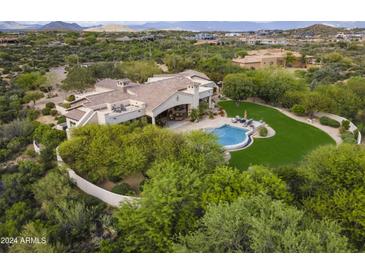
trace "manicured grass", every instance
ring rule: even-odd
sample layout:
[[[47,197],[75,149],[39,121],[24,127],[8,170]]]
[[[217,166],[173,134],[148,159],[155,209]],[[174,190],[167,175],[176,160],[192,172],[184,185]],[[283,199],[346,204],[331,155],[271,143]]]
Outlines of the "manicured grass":
[[[335,141],[327,134],[319,129],[292,119],[281,113],[275,109],[248,102],[240,102],[237,106],[235,101],[225,101],[218,104],[225,109],[229,117],[234,117],[237,115],[243,116],[245,110],[247,111],[248,117],[257,120],[263,120],[276,131],[276,135],[270,138],[264,139],[255,138],[253,144],[249,147],[245,149],[231,153],[231,157],[230,164],[242,170],[247,169],[250,165],[259,164],[274,167],[285,165],[294,164],[302,160],[305,155],[312,150],[321,145],[330,144],[335,144]]]

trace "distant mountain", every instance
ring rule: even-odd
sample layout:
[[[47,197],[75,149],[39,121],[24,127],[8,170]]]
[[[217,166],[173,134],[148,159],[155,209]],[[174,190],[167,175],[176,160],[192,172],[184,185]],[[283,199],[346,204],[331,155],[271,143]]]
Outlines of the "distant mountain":
[[[76,23],[68,23],[61,21],[53,21],[55,22],[51,22],[41,27],[40,30],[60,31],[83,31],[81,30],[85,29]]]
[[[346,29],[344,28],[335,27],[323,24],[314,24],[314,25],[304,28],[294,29],[290,31],[291,34],[303,36],[311,36],[322,35],[320,36],[327,35],[335,35],[336,33],[346,31]]]
[[[0,24],[0,30],[32,30],[37,29],[43,25],[37,24],[25,24],[13,21],[1,21]]]
[[[287,30],[291,29],[304,28],[317,24],[322,24],[336,27],[351,28],[365,28],[365,22],[361,21],[290,21],[277,21],[267,22],[233,21],[185,21],[171,22],[163,21],[161,22],[150,22],[140,25],[133,25],[133,23],[129,24],[130,27],[135,29],[142,30],[154,29],[159,30],[176,30],[199,31],[246,31],[269,30]]]
[[[337,28],[365,28],[365,21],[278,21],[264,22],[242,21],[181,21],[171,22],[167,21],[153,22],[147,22],[143,24],[137,24],[133,22],[123,23],[125,25],[118,25],[119,22],[111,23],[111,25],[106,25],[102,22],[95,22],[98,26],[90,27],[92,26],[82,27],[84,22],[70,23],[59,21],[47,23],[45,22],[41,22],[34,24],[29,24],[25,22],[4,21],[0,22],[0,31],[23,30],[53,30],[76,31],[80,31],[87,29],[101,27],[100,31],[112,31],[113,29],[117,31],[131,31],[127,29],[140,30],[175,30],[198,31],[212,31],[239,32],[246,31],[269,30],[282,30],[301,29],[320,24],[330,26]],[[98,31],[97,29],[93,31]]]
[[[113,24],[106,24],[108,25],[103,25],[84,29],[84,31],[91,32],[133,32],[137,31],[125,25]]]

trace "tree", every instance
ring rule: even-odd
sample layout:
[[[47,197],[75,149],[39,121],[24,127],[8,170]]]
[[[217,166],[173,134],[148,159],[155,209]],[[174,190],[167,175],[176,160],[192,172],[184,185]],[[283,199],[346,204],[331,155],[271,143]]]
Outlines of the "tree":
[[[300,173],[302,177],[300,186],[302,198],[305,208],[319,218],[329,218],[338,222],[344,228],[344,233],[359,250],[364,250],[365,238],[365,198],[365,149],[361,146],[345,144],[337,147],[333,146],[325,146],[317,149],[308,155],[300,168]]]
[[[31,90],[35,90],[39,88],[44,84],[46,83],[46,77],[39,72],[30,72],[28,73],[24,73],[19,76],[15,79],[15,84],[25,91]]]
[[[35,105],[36,101],[44,97],[44,94],[42,92],[36,91],[29,91],[31,92],[27,92],[25,96],[24,95],[23,99],[25,103],[33,102],[33,106]]]
[[[228,74],[224,79],[223,91],[224,95],[234,100],[244,100],[250,97],[252,97],[256,95],[256,87],[254,83],[254,80],[249,76],[245,74]]]
[[[115,251],[130,252],[167,252],[171,250],[173,239],[176,235],[188,233],[195,225],[198,218],[202,216],[201,202],[202,184],[198,172],[191,168],[178,163],[165,161],[161,163],[155,164],[153,168],[148,171],[148,175],[151,179],[145,184],[143,193],[139,204],[125,204],[117,211],[116,216],[118,220],[117,226],[119,233],[118,243],[114,244]]]
[[[201,59],[198,64],[198,69],[201,71],[205,72],[209,76],[211,80],[216,81],[214,82],[222,81],[225,75],[231,73],[236,73],[242,71],[242,70],[239,66],[232,63],[231,60],[226,59],[221,56],[221,55],[218,54],[211,57]]]
[[[87,88],[91,87],[95,84],[95,80],[90,70],[87,68],[79,66],[73,66],[69,71],[65,80],[63,80],[62,84],[62,88],[66,90],[67,91],[74,90],[79,91],[83,91]]]
[[[143,82],[147,81],[147,79],[155,74],[161,73],[161,69],[157,66],[155,62],[151,61],[128,61],[126,62],[121,62],[118,66],[118,68],[121,74],[125,77],[131,79],[132,81]]]
[[[283,181],[278,178],[271,172],[267,168],[259,166],[251,166],[248,171],[242,172],[233,168],[225,166],[218,166],[213,173],[207,175],[204,181],[206,188],[203,194],[203,199],[204,205],[213,204],[218,204],[224,202],[234,202],[238,197],[243,196],[248,197],[258,195],[264,193],[269,195],[274,199],[281,199],[289,202],[292,198],[284,181]]]
[[[314,118],[313,117],[316,112],[323,111],[329,111],[332,107],[332,103],[331,99],[325,96],[315,92],[306,93],[302,100],[302,106],[304,107],[305,111],[309,116],[310,118]]]
[[[346,237],[340,236],[340,228],[333,222],[327,220],[317,221],[311,219],[305,216],[303,212],[291,206],[286,205],[280,201],[273,201],[268,196],[258,196],[247,198],[242,197],[231,204],[223,204],[210,206],[201,221],[200,227],[197,231],[185,236],[180,236],[180,245],[175,245],[175,251],[192,252],[262,252],[266,253],[271,252],[350,252]]]
[[[37,239],[38,243],[30,243],[25,241],[19,242],[11,246],[10,252],[23,253],[47,253],[60,252],[65,251],[60,246],[54,247],[48,243],[49,239],[50,232],[46,225],[37,220],[33,222],[28,223],[24,226],[22,231],[20,234],[20,238],[32,237],[32,239]]]

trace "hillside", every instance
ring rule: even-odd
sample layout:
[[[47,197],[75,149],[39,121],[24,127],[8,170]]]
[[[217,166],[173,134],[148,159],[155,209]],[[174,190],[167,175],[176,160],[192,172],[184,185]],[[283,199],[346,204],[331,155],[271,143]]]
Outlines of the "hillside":
[[[81,26],[75,23],[68,23],[60,21],[54,21],[56,22],[51,22],[41,27],[40,30],[49,30],[66,31],[82,31],[83,29]]]
[[[294,35],[305,36],[323,36],[334,35],[338,33],[339,32],[346,32],[345,28],[340,28],[327,25],[323,24],[315,24],[308,27],[290,30],[290,34]]]
[[[88,28],[83,31],[92,32],[132,32],[136,31],[129,27],[124,25],[114,24],[107,24],[109,25],[104,25],[96,27]]]

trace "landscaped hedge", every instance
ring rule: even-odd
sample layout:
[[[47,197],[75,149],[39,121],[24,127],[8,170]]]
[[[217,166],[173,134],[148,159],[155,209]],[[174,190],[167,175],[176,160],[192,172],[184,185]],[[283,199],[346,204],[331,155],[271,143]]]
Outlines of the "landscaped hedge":
[[[268,129],[265,127],[261,127],[259,130],[259,135],[262,137],[266,137],[268,134]]]
[[[333,119],[326,116],[322,116],[319,121],[320,121],[320,124],[336,128],[339,128],[341,124],[337,121]]]
[[[295,104],[291,109],[291,111],[295,114],[299,116],[303,116],[307,113],[305,113],[305,109],[304,106],[303,106],[299,104]]]
[[[134,196],[136,194],[134,190],[127,184],[123,182],[121,182],[113,187],[111,191],[114,193],[122,195]]]

